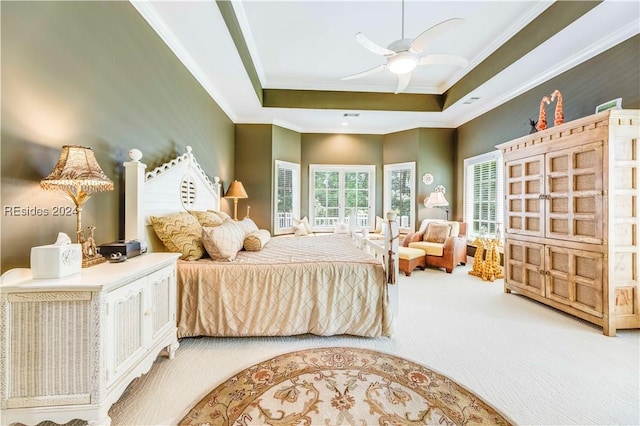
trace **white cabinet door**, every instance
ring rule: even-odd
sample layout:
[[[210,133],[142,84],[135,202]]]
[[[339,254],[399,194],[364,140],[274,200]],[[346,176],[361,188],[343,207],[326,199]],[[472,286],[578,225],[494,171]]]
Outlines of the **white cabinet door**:
[[[176,296],[175,281],[175,269],[172,265],[164,268],[149,275],[148,280],[148,287],[149,307],[145,312],[150,329],[147,335],[152,337],[150,339],[154,342],[168,331],[175,327],[176,322],[175,311],[175,300]]]
[[[144,352],[148,333],[145,333],[145,307],[149,305],[145,301],[145,291],[147,276],[107,293],[106,301],[107,331],[107,337],[105,341],[110,343],[105,347],[106,352],[107,372],[107,387],[116,381],[120,375],[127,371],[130,367],[136,364]]]

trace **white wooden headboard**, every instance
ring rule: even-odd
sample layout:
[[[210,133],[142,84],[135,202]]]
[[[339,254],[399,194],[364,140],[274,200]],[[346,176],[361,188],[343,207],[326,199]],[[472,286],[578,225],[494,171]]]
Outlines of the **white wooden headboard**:
[[[160,216],[187,210],[220,210],[221,186],[219,177],[214,177],[212,182],[207,176],[192,154],[192,148],[187,145],[185,153],[146,173],[146,165],[140,162],[143,153],[136,148],[129,151],[130,161],[124,162],[125,172],[125,240],[140,240],[142,247],[148,247],[148,251],[166,251],[163,244],[158,239],[149,222],[149,216]]]

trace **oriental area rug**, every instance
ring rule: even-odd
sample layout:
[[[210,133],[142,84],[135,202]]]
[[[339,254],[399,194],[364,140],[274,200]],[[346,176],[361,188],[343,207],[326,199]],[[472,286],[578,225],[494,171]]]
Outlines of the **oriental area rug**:
[[[509,421],[482,400],[450,379],[416,363],[394,356],[366,349],[332,347],[305,350],[284,354],[245,369],[216,388],[197,404],[179,424],[184,425],[438,425],[511,425]]]

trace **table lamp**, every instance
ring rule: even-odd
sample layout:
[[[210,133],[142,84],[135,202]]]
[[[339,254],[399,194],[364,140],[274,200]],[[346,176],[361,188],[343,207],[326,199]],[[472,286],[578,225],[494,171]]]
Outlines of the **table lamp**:
[[[85,146],[71,145],[64,145],[59,159],[51,173],[41,181],[41,187],[46,190],[61,190],[76,205],[77,227],[77,242],[82,244],[83,259],[82,266],[86,267],[101,263],[105,260],[97,251],[93,237],[93,227],[91,227],[89,238],[85,242],[81,222],[81,213],[83,204],[88,200],[93,192],[104,191],[110,191],[114,189],[113,183],[101,169],[91,148]]]
[[[230,198],[234,200],[234,220],[238,221],[237,216],[237,203],[240,198],[244,199],[249,198],[244,188],[242,183],[240,181],[234,180],[229,187],[224,197],[226,198]]]

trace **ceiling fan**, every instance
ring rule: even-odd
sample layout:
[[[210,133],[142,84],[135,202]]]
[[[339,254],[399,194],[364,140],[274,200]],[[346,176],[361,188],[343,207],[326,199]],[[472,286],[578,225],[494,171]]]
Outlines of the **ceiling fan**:
[[[404,0],[402,0],[402,38],[393,42],[385,48],[373,42],[360,32],[355,35],[356,42],[372,52],[387,58],[386,63],[356,74],[340,78],[343,80],[349,80],[364,77],[386,69],[393,73],[398,75],[398,84],[395,94],[400,93],[407,87],[411,78],[411,73],[418,65],[445,64],[463,67],[468,64],[468,60],[460,56],[448,54],[432,54],[422,55],[428,46],[429,42],[443,33],[465,22],[460,18],[452,18],[441,22],[426,30],[413,40],[404,38]]]

